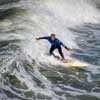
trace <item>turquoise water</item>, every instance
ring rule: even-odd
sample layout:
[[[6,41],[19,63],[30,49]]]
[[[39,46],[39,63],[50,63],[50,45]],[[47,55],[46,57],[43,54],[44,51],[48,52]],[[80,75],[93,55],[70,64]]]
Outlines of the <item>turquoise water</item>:
[[[13,2],[10,0],[1,0],[0,3],[0,100],[100,100],[100,23],[99,0],[92,1],[92,0],[47,0],[49,1],[43,0],[14,0]],[[50,33],[55,33],[68,47],[73,50],[70,52],[63,49],[65,56],[69,56],[82,61],[89,64],[84,68],[71,68],[62,64],[62,63],[58,61],[52,57],[48,57],[44,54],[47,54],[51,45],[45,41],[40,41],[38,42],[34,39],[39,36],[50,35]],[[54,52],[58,55],[57,51]]]

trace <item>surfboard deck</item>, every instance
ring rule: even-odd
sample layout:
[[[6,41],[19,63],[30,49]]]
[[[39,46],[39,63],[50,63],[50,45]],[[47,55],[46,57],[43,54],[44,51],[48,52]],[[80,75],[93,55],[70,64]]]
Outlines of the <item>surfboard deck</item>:
[[[58,56],[56,55],[54,56],[53,54],[53,57],[59,61],[62,61],[60,63],[64,64],[64,66],[68,67],[79,68],[83,68],[88,66],[88,64],[84,62],[78,60],[70,57],[66,57],[64,60],[60,60],[62,59]],[[50,56],[51,55],[47,54],[46,53],[47,57],[50,57]],[[52,63],[52,61],[49,62]],[[48,59],[49,59],[50,58],[48,58]]]
[[[88,66],[89,65],[85,63],[75,59],[70,58],[66,58],[63,60],[61,61],[67,65],[67,66],[72,67],[76,67],[80,68]]]

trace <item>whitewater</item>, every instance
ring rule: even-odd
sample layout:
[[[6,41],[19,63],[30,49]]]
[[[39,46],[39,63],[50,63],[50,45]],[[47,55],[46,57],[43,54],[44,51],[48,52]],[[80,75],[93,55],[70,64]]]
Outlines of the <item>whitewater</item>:
[[[0,100],[100,100],[100,1],[98,0],[12,0],[14,1],[8,0],[0,0]],[[50,35],[51,33],[55,33],[58,38],[65,44],[73,51],[66,51],[63,47],[63,50],[65,57],[71,57],[78,60],[88,63],[88,66],[84,68],[71,68],[63,64],[53,57],[51,56],[47,56],[48,52],[49,52],[50,44],[44,40],[42,41],[36,41],[37,36],[38,37]],[[55,54],[59,55],[56,49]]]

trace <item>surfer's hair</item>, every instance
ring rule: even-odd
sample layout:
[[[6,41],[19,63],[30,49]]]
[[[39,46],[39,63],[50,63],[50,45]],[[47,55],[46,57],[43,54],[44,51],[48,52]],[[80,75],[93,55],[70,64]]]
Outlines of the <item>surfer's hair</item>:
[[[55,34],[53,33],[50,35],[55,37]]]

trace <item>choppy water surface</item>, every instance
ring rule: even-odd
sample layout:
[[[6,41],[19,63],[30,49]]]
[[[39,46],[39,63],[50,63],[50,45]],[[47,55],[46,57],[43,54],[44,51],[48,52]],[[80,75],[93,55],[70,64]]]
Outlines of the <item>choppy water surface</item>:
[[[8,0],[1,0],[0,3],[0,100],[100,100],[100,23],[99,0],[93,0],[95,1],[89,0],[12,0],[14,1]],[[57,37],[61,39],[68,47],[72,48],[73,51],[67,52],[63,49],[65,56],[70,56],[79,60],[89,63],[88,67],[81,69],[68,68],[68,66],[64,66],[56,61],[54,58],[50,57],[49,60],[46,58],[45,54],[48,53],[50,46],[46,41],[40,41],[38,42],[34,39],[39,36],[49,35],[51,32],[56,33]],[[49,63],[51,59],[53,63]]]

